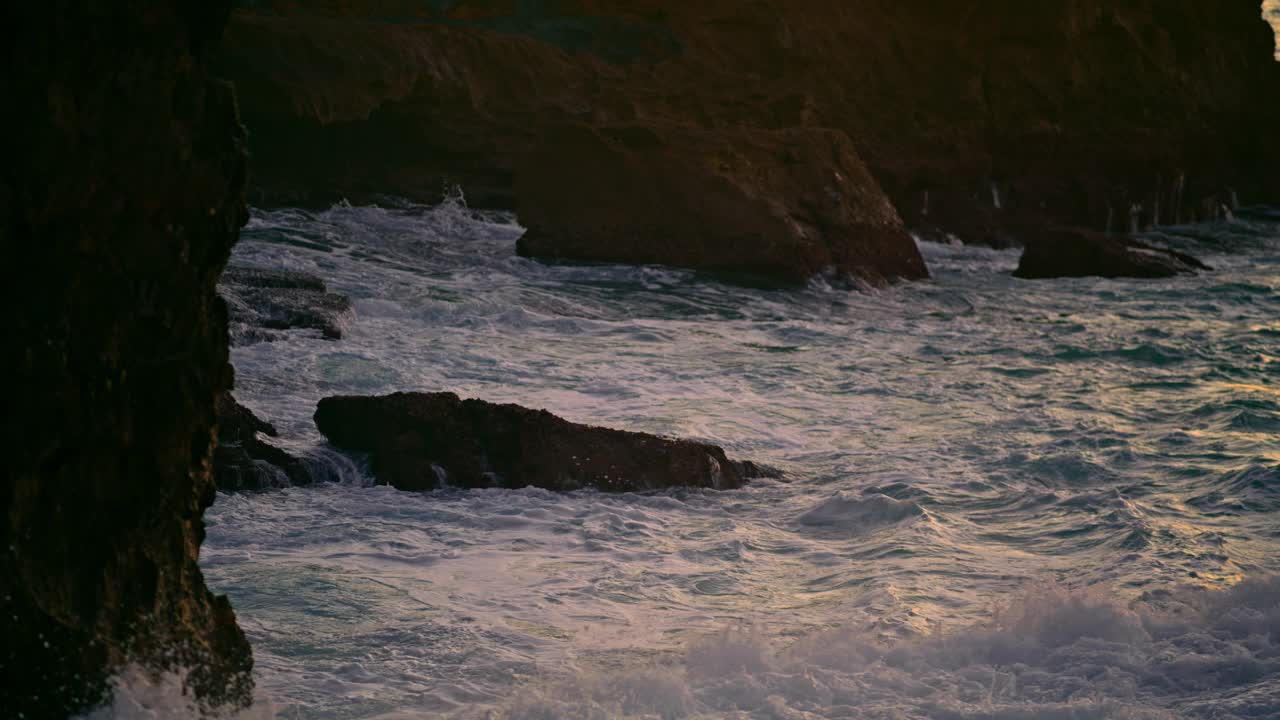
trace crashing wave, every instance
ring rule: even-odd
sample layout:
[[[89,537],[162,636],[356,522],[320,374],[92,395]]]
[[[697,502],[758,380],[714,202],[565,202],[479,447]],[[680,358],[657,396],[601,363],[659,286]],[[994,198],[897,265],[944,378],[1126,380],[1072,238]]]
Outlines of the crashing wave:
[[[1280,715],[1280,579],[1249,580],[1223,592],[1191,587],[1150,594],[1130,604],[1098,591],[1070,592],[1052,586],[1039,587],[980,626],[887,644],[863,629],[848,627],[820,631],[786,645],[755,630],[732,629],[696,642],[678,662],[586,674],[525,688],[493,717],[515,720],[562,718],[770,718],[804,720],[844,718],[1040,720],[1219,718],[1273,718]]]

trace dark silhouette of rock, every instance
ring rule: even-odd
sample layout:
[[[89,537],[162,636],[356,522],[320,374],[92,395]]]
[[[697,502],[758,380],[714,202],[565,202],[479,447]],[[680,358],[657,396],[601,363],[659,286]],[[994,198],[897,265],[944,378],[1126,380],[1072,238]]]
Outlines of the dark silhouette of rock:
[[[711,126],[682,105],[673,109],[655,96],[651,78],[634,98],[626,90],[636,78],[622,68],[670,57],[680,47],[669,30],[629,16],[581,19],[586,46],[609,58],[564,54],[564,37],[546,29],[563,21],[530,16],[513,25],[484,21],[441,24],[378,21],[354,23],[319,10],[315,14],[241,15],[223,63],[240,83],[256,137],[263,138],[260,196],[266,201],[307,202],[310,198],[393,192],[434,200],[446,186],[462,185],[471,204],[516,207],[529,232],[520,245],[521,253],[539,258],[666,264],[709,271],[749,274],[792,284],[829,269],[872,283],[927,277],[926,266],[895,212],[844,131],[738,119],[729,112]],[[662,116],[636,117],[638,104],[662,103]],[[787,97],[775,104],[782,115],[798,115]],[[371,4],[368,11],[380,19],[385,9]],[[679,96],[689,101],[699,92],[691,87]]]
[[[712,271],[747,274],[795,284],[828,270],[877,284],[889,279],[917,279],[929,275],[922,258],[891,205],[843,132],[813,129],[749,131],[630,125],[591,129],[569,125],[548,134],[545,153],[526,159],[516,186],[520,219],[528,230],[516,246],[520,254],[534,257],[631,263],[661,263]]]
[[[226,492],[256,491],[289,486],[310,485],[314,480],[313,473],[305,462],[283,450],[262,440],[259,436],[277,437],[278,433],[271,424],[258,418],[253,412],[236,402],[228,391],[218,396],[218,443],[213,456],[213,473],[217,489]]]
[[[1192,274],[1211,269],[1199,260],[1185,253],[1153,246],[1128,236],[1094,233],[1072,230],[1043,232],[1026,246],[1014,276],[1027,279],[1038,279],[1093,276],[1109,278],[1164,278],[1184,274]]]
[[[720,448],[707,444],[576,424],[545,411],[462,399],[452,393],[401,393],[380,397],[332,397],[321,400],[315,415],[317,427],[336,447],[368,453],[372,470],[380,482],[408,491],[432,490],[443,486],[471,488],[532,486],[559,491],[592,488],[610,492],[643,491],[674,487],[737,488],[749,478],[769,474],[754,465],[731,462]]]
[[[209,593],[197,562],[205,509],[216,497],[209,465],[214,445],[215,397],[229,386],[225,309],[214,287],[246,215],[242,195],[246,174],[246,141],[229,84],[209,79],[205,62],[227,20],[230,3],[224,1],[132,0],[118,3],[5,3],[0,13],[6,60],[0,67],[6,115],[0,181],[0,240],[7,253],[0,280],[13,311],[0,375],[6,379],[0,499],[0,716],[62,720],[104,701],[111,674],[127,662],[157,671],[183,669],[190,696],[205,706],[243,707],[252,700],[252,656],[228,600]]]
[[[328,292],[322,279],[304,273],[249,266],[231,265],[220,279],[220,288],[228,306],[232,343],[237,346],[278,339],[278,331],[297,329],[317,330],[327,339],[340,339],[346,325],[354,315],[350,300],[346,296]]]
[[[1216,218],[1225,207],[1279,199],[1280,67],[1273,61],[1274,39],[1255,2],[1209,3],[1198,0],[1070,0],[1014,3],[1003,0],[962,0],[943,6],[932,0],[790,0],[675,2],[671,0],[570,0],[532,3],[267,0],[236,15],[220,62],[242,89],[242,106],[256,147],[255,194],[266,202],[390,192],[433,201],[447,185],[461,185],[472,204],[516,207],[534,232],[523,246],[529,254],[694,265],[732,263],[719,248],[730,242],[752,257],[773,256],[785,276],[822,258],[826,246],[849,253],[857,266],[907,278],[907,244],[854,223],[820,225],[821,241],[807,231],[812,220],[846,218],[813,207],[827,202],[830,177],[792,168],[788,151],[803,134],[843,133],[909,228],[980,244],[1017,245],[1036,228],[1063,226],[1114,231]],[[758,236],[706,228],[737,215],[764,223]],[[576,218],[564,210],[579,192],[605,204]],[[882,194],[858,183],[848,207],[871,208]],[[667,187],[703,193],[716,199],[703,210]],[[567,133],[579,140],[563,159],[556,154]],[[632,223],[656,206],[671,214]],[[810,236],[800,243],[791,218]]]

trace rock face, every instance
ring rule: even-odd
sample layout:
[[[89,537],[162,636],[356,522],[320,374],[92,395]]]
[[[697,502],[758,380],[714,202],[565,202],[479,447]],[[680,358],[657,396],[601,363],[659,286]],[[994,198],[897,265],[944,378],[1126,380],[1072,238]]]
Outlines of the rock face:
[[[1074,226],[1097,231],[1119,231],[1217,218],[1223,206],[1280,199],[1276,175],[1268,169],[1280,156],[1280,147],[1269,130],[1280,116],[1280,68],[1271,58],[1273,39],[1253,0],[1234,0],[1208,4],[1190,0],[1067,0],[1045,4],[980,0],[952,4],[945,13],[928,0],[908,0],[889,10],[892,43],[908,37],[902,63],[873,82],[886,94],[849,98],[867,138],[863,153],[909,226],[949,229],[969,242],[1007,243],[1027,227]]]
[[[708,271],[741,272],[793,284],[830,268],[875,283],[928,276],[924,263],[888,199],[868,172],[846,132],[794,121],[804,114],[803,103],[786,97],[765,119],[739,115],[740,107],[722,108],[719,96],[700,109],[673,31],[630,14],[573,18],[473,11],[460,3],[446,16],[422,17],[423,22],[386,21],[401,10],[374,5],[237,16],[222,64],[238,82],[258,151],[259,198],[294,203],[384,192],[431,200],[452,184],[462,186],[470,203],[514,207],[529,231],[519,250],[526,255],[556,259],[668,264]],[[652,62],[669,62],[680,78],[661,78]],[[590,50],[572,56],[565,49]]]
[[[355,315],[347,296],[329,292],[321,278],[303,273],[250,266],[234,265],[227,268],[220,281],[220,288],[228,306],[232,343],[237,346],[278,339],[280,330],[306,329],[319,331],[325,339],[340,339],[347,324]]]
[[[283,450],[262,440],[259,436],[277,437],[278,433],[271,424],[258,418],[253,412],[236,402],[229,392],[223,392],[217,400],[218,424],[218,442],[213,457],[213,475],[217,488],[224,492],[237,492],[263,490],[282,487],[309,485],[314,481],[313,473],[306,463]]]
[[[746,274],[799,283],[828,269],[875,283],[890,279],[927,277],[925,264],[889,201],[864,166],[846,135],[837,131],[801,128],[775,131],[705,130],[695,128],[628,125],[595,129],[567,126],[550,135],[545,156],[531,156],[516,185],[520,220],[528,230],[516,246],[520,254],[535,257],[632,263],[661,263],[704,270]]]
[[[5,471],[0,482],[0,711],[5,717],[65,718],[103,700],[113,670],[128,662],[158,670],[184,668],[190,692],[205,705],[244,706],[252,699],[251,653],[227,599],[208,592],[197,563],[205,509],[215,498],[210,462],[214,441],[214,399],[229,383],[225,311],[213,288],[246,215],[242,199],[247,153],[231,87],[206,75],[206,58],[226,21],[230,3],[137,0],[123,3],[8,3],[0,13],[8,61],[0,65],[0,89],[7,107],[0,181],[0,239],[8,254],[0,281],[13,307],[1,374],[8,383],[3,434]]]
[[[444,486],[471,488],[532,486],[561,491],[589,487],[611,492],[640,491],[674,487],[736,488],[759,473],[754,465],[731,462],[720,448],[705,444],[570,423],[547,412],[460,398],[452,393],[400,393],[382,397],[332,397],[321,400],[315,415],[317,427],[337,447],[369,453],[372,469],[379,481],[407,491],[431,490]]]
[[[1279,199],[1280,66],[1273,62],[1274,39],[1254,0],[1064,0],[1044,3],[962,0],[943,7],[931,0],[762,0],[758,2],[643,0],[412,3],[396,0],[264,1],[234,17],[221,63],[237,82],[255,147],[257,197],[288,202],[385,192],[431,200],[450,184],[462,185],[471,203],[515,207],[532,232],[522,248],[530,254],[719,267],[736,264],[726,245],[752,258],[771,257],[783,278],[825,263],[883,276],[920,277],[922,264],[879,208],[885,193],[909,228],[992,244],[1020,243],[1027,228],[1067,226],[1116,231],[1217,217],[1225,206]],[[825,165],[851,179],[846,188],[812,165],[835,147]],[[865,165],[876,183],[864,183],[854,168]],[[702,208],[682,191],[713,199]]]
[[[1027,279],[1036,279],[1095,276],[1109,278],[1164,278],[1184,274],[1194,274],[1211,268],[1192,256],[1176,251],[1155,247],[1128,236],[1112,235],[1067,230],[1042,233],[1026,246],[1014,276]]]

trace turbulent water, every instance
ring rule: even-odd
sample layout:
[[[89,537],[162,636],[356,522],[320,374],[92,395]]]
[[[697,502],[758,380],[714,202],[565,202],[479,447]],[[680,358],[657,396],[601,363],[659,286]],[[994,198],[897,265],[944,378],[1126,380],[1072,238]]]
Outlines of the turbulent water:
[[[1167,230],[1153,239],[1193,251],[1218,269],[1200,277],[1157,281],[1012,279],[1017,253],[924,244],[934,280],[863,294],[817,284],[801,290],[751,289],[665,268],[545,265],[514,256],[519,229],[508,215],[475,213],[456,201],[439,207],[256,211],[234,260],[311,272],[354,299],[356,312],[340,342],[305,333],[233,350],[238,399],[278,426],[288,447],[330,464],[340,483],[217,499],[201,561],[213,590],[229,594],[254,647],[263,706],[282,718],[1269,718],[1280,717],[1280,580],[1280,483],[1280,213],[1254,211],[1218,225]],[[325,448],[309,417],[323,395],[436,389],[552,410],[570,420],[707,440],[787,474],[737,491],[615,496],[503,490],[410,494],[372,485],[355,461]]]

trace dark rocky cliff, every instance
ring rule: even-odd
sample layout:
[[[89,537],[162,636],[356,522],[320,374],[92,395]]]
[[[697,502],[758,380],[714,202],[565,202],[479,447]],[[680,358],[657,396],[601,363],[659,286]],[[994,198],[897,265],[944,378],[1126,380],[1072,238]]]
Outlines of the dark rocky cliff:
[[[242,198],[247,153],[231,86],[208,78],[205,60],[225,25],[229,3],[206,0],[134,0],[113,3],[27,2],[5,4],[0,25],[6,57],[0,72],[0,93],[6,104],[0,172],[0,236],[7,253],[2,282],[11,316],[2,374],[8,386],[3,434],[4,481],[0,489],[0,712],[4,717],[61,718],[102,700],[112,672],[126,662],[157,670],[184,668],[193,695],[206,704],[247,705],[252,691],[250,651],[226,599],[208,592],[197,563],[205,509],[215,498],[209,462],[214,438],[214,397],[230,384],[225,311],[213,288],[246,216]]]
[[[570,238],[547,249],[581,257],[579,236],[596,235],[604,258],[628,255],[635,238],[616,238],[596,224],[545,212],[547,191],[531,207],[519,187],[543,188],[565,175],[546,171],[566,126],[594,133],[708,138],[705,154],[663,141],[639,149],[647,164],[569,155],[562,162],[575,173],[595,169],[582,187],[634,187],[641,182],[691,186],[698,176],[778,198],[773,217],[805,221],[807,204],[832,189],[827,183],[801,182],[778,194],[773,179],[788,174],[789,156],[776,142],[771,155],[751,157],[754,175],[729,170],[715,138],[760,147],[778,130],[809,128],[845,134],[909,227],[986,243],[1019,242],[1049,224],[1113,230],[1216,217],[1225,206],[1280,198],[1274,169],[1280,149],[1271,129],[1280,121],[1280,67],[1272,59],[1273,38],[1255,0],[1219,2],[1142,0],[1053,2],[886,0],[675,3],[668,0],[573,0],[512,3],[309,0],[305,2],[261,2],[234,18],[220,63],[239,83],[255,155],[256,195],[262,201],[294,202],[383,192],[432,199],[448,184],[461,184],[472,203],[527,208],[539,223],[538,235]],[[652,209],[622,206],[631,193],[604,198],[623,222]],[[871,258],[865,265],[894,276],[917,277],[901,259],[885,265]],[[880,190],[863,189],[853,207],[875,203]]]
[[[975,242],[1025,238],[1044,222],[1113,231],[1217,218],[1225,205],[1280,200],[1280,188],[1272,171],[1280,151],[1269,130],[1280,115],[1280,67],[1272,60],[1273,34],[1260,18],[1257,0],[1214,2],[1147,0],[1071,0],[1051,3],[969,2],[938,19],[956,29],[930,38],[924,65],[905,77],[879,76],[876,96],[888,101],[849,110],[850,121],[866,139],[868,159],[909,225],[942,227]],[[898,26],[929,22],[931,3],[907,2],[894,9]],[[919,94],[933,97],[923,111],[916,103]],[[892,117],[914,119],[894,128]],[[925,88],[925,93],[903,92],[903,87]]]
[[[357,201],[380,192],[431,200],[456,183],[472,204],[515,207],[531,232],[520,251],[537,257],[669,264],[706,270],[748,273],[798,283],[827,268],[868,281],[925,277],[928,272],[900,219],[843,131],[795,122],[787,95],[775,119],[769,103],[740,95],[749,79],[690,63],[685,39],[653,18],[628,11],[600,15],[571,9],[493,10],[493,4],[456,4],[439,13],[392,4],[358,4],[353,8],[340,6],[241,13],[232,23],[221,62],[222,71],[237,80],[255,157],[255,199],[267,202],[328,202],[341,195]]]

